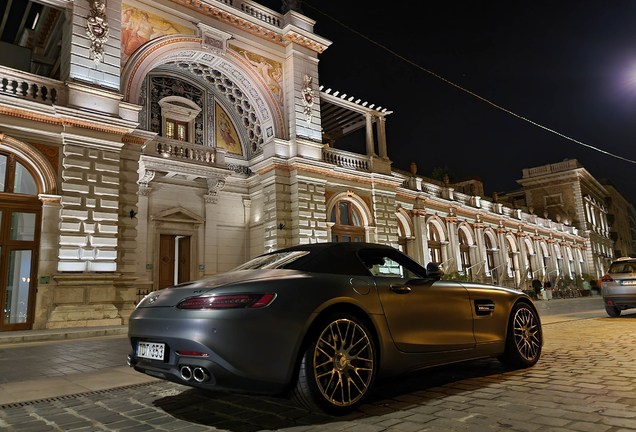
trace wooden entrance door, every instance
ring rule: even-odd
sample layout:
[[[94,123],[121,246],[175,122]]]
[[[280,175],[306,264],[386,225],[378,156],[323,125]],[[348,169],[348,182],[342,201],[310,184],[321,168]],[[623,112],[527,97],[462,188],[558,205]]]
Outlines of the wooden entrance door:
[[[190,236],[166,235],[160,235],[159,277],[158,286],[159,289],[167,288],[176,284],[190,281]]]

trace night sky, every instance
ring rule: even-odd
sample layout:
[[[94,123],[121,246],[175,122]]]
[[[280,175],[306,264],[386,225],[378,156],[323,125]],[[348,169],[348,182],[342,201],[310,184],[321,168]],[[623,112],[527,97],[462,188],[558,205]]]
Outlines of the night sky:
[[[316,21],[315,33],[332,41],[332,45],[319,57],[320,84],[394,111],[387,118],[387,148],[394,168],[408,170],[411,162],[417,162],[418,174],[430,176],[434,167],[449,167],[456,180],[476,175],[483,180],[486,193],[520,190],[516,181],[522,177],[522,169],[576,158],[596,178],[609,177],[628,200],[636,205],[635,165],[588,149],[503,112],[400,59],[316,11],[309,4],[411,61],[519,115],[585,143],[636,161],[636,1],[539,1],[371,2],[358,0],[338,1],[307,0],[302,6],[303,13]],[[364,131],[337,143],[334,147],[364,153]],[[261,0],[261,4],[279,12],[281,2],[274,0]]]

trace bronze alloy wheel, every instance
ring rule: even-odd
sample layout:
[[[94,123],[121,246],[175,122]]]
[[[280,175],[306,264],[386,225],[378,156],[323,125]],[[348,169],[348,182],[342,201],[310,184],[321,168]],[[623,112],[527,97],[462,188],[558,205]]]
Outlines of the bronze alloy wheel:
[[[528,362],[534,361],[539,354],[541,345],[539,325],[534,313],[528,308],[521,308],[516,311],[513,322],[514,340],[520,356]]]
[[[341,407],[347,407],[353,405],[365,395],[371,384],[375,365],[374,360],[373,345],[364,329],[354,321],[347,319],[338,319],[328,324],[321,334],[315,346],[313,357],[313,364],[314,376],[319,389],[323,396],[330,404]]]

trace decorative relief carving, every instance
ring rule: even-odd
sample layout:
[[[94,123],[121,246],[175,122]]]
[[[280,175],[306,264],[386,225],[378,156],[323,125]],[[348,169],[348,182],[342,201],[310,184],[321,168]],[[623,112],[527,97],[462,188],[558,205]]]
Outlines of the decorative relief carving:
[[[313,78],[306,74],[305,73],[303,86],[301,90],[303,97],[303,108],[305,119],[307,123],[311,123],[312,113],[312,108],[314,104],[314,92],[312,88],[312,84]]]
[[[250,168],[242,165],[227,163],[229,164],[226,164],[227,168],[239,174],[243,174],[249,176],[253,174]]]
[[[217,193],[225,187],[226,183],[225,179],[211,178],[207,178],[208,193],[204,197],[206,203],[216,203],[218,198]]]
[[[103,61],[103,57],[104,53],[103,46],[108,40],[109,36],[109,24],[105,12],[105,0],[89,0],[90,8],[91,6],[90,14],[86,21],[86,32],[91,41],[91,46],[90,50],[93,58],[93,60],[96,65]]]
[[[138,191],[137,190],[137,195],[144,196],[149,196],[152,191],[152,189],[151,187],[143,186],[140,185]]]
[[[241,71],[237,69],[231,64],[227,62],[221,63],[219,68],[224,70],[228,75],[232,76],[235,81],[239,82],[250,96],[252,101],[254,102],[264,121],[270,120],[270,115],[268,110],[264,101],[260,96],[257,90],[252,86],[251,82]]]
[[[51,165],[52,169],[57,173],[58,172],[59,152],[59,148],[40,144],[32,143],[30,144],[39,151],[48,160]]]
[[[141,168],[138,170],[139,176],[137,183],[140,187],[148,188],[149,183],[154,179],[155,175],[155,171],[153,170],[147,170],[144,168],[139,167]]]

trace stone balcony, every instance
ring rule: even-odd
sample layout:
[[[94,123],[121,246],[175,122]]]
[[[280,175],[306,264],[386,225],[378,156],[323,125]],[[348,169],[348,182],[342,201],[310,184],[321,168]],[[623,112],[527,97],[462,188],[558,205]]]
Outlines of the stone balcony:
[[[3,66],[0,66],[0,94],[6,95],[35,102],[39,102],[49,105],[66,105],[68,101],[68,90],[63,82]]]

